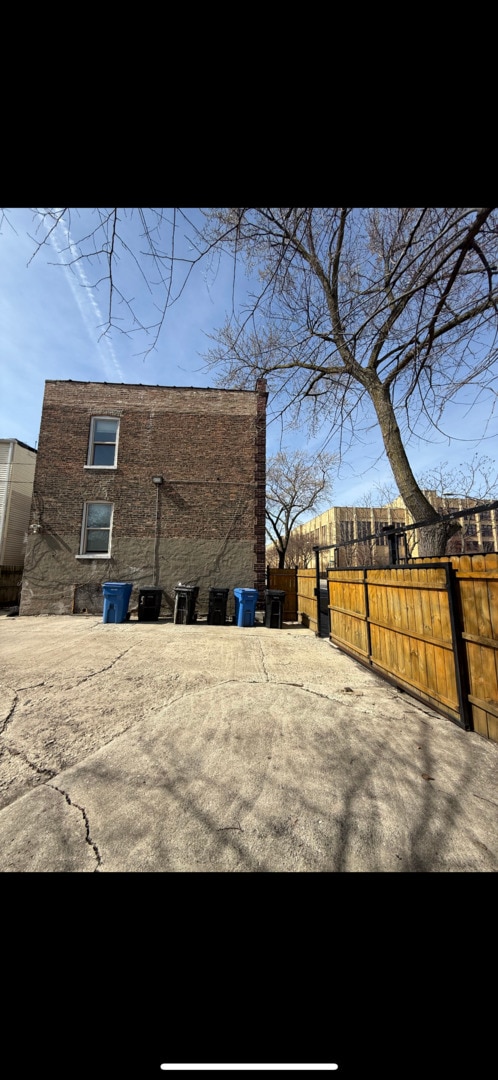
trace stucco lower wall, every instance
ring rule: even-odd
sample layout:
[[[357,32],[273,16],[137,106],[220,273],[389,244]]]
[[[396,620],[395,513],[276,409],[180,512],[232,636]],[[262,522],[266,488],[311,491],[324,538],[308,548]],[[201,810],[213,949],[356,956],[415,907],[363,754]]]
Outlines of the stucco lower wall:
[[[184,538],[162,538],[158,546],[157,577],[154,576],[154,543],[121,537],[113,546],[113,557],[108,560],[81,560],[74,557],[74,536],[52,536],[45,534],[31,537],[25,563],[19,615],[56,614],[71,614],[83,611],[97,614],[102,612],[103,600],[100,585],[106,581],[134,582],[129,608],[137,605],[139,589],[157,584],[163,591],[163,614],[171,613],[177,583],[199,585],[198,612],[208,610],[209,587],[229,588],[227,614],[233,614],[233,587],[256,588],[256,577],[254,544],[249,541],[228,540],[221,551],[219,541]]]

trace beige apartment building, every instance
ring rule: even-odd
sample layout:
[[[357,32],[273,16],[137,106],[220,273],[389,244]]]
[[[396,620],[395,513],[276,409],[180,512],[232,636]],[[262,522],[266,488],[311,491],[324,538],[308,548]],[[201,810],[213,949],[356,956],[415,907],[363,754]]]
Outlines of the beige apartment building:
[[[0,568],[7,566],[22,567],[24,563],[37,455],[37,450],[18,440],[4,438],[0,440]]]
[[[323,571],[331,564],[343,567],[358,565],[387,565],[390,560],[390,550],[387,530],[390,526],[411,525],[414,520],[400,496],[391,503],[382,507],[333,507],[293,530],[288,548],[287,565],[314,566],[313,546],[330,545],[330,549],[320,552],[320,564]],[[448,541],[447,554],[453,554],[498,551],[498,510],[492,509],[474,515],[471,510],[478,500],[454,497],[450,498],[438,497],[434,491],[425,491],[428,501],[444,514],[454,510],[468,509],[470,513],[461,519],[462,529]],[[405,544],[401,537],[399,547],[399,557],[418,555],[417,531],[407,531]],[[267,559],[270,564],[272,547],[267,549]]]

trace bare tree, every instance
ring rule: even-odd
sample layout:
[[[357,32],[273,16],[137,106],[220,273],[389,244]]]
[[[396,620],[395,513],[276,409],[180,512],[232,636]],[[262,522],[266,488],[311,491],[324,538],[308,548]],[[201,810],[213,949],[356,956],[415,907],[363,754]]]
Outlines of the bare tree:
[[[337,462],[337,455],[323,453],[313,456],[307,455],[305,451],[298,450],[293,452],[282,451],[268,460],[266,476],[266,502],[267,532],[278,553],[278,567],[284,568],[291,532],[300,517],[305,514],[310,514],[317,510],[320,504],[331,495],[332,485],[331,471]]]
[[[439,462],[421,474],[420,481],[421,486],[428,489],[434,490],[438,497],[454,496],[479,502],[498,498],[498,469],[495,461],[487,455],[480,455],[476,453],[472,458],[459,464],[459,467],[451,467],[447,461]]]
[[[357,434],[362,420],[369,422],[373,410],[397,487],[415,520],[434,522],[420,537],[425,555],[442,553],[455,526],[444,523],[417,483],[405,449],[411,434],[422,435],[439,426],[446,406],[465,387],[472,387],[476,397],[494,399],[497,350],[497,310],[498,208],[240,208],[211,211],[206,238],[232,247],[234,256],[259,269],[261,285],[250,306],[226,321],[209,356],[212,363],[223,366],[224,378],[237,384],[265,373],[270,389],[280,393],[286,406],[327,433]]]
[[[498,475],[497,462],[487,455],[475,453],[472,457],[462,462],[456,467],[451,465],[446,461],[439,461],[419,475],[418,481],[422,490],[429,493],[443,514],[455,506],[447,501],[450,497],[461,499],[461,504],[471,510],[477,503],[498,499]],[[362,497],[361,505],[371,505],[388,506],[397,496],[396,486],[389,482],[375,485],[373,490]],[[461,539],[454,534],[461,534],[464,527],[462,521],[455,521],[453,533],[447,541],[444,553],[459,552]],[[408,554],[412,553],[417,541],[416,532],[407,532],[405,539]]]
[[[285,558],[285,567],[301,567],[305,569],[309,568],[314,565],[315,556],[312,539],[309,534],[304,534],[295,528],[290,535]]]
[[[196,262],[228,254],[233,259],[234,275],[242,267],[250,273],[253,293],[242,307],[235,306],[206,357],[226,385],[253,386],[257,377],[266,376],[270,392],[278,396],[282,410],[292,410],[296,422],[304,421],[329,438],[340,432],[342,446],[373,420],[378,426],[397,487],[414,519],[432,522],[420,538],[423,555],[441,554],[455,526],[443,522],[414,476],[407,452],[411,435],[429,438],[435,427],[440,432],[446,406],[464,389],[481,405],[496,401],[498,230],[498,208],[210,208],[194,216],[185,210],[143,209],[135,211],[140,221],[141,244],[134,246],[127,230],[133,211],[96,209],[94,222],[67,244],[67,263],[86,258],[109,287],[109,326],[127,310],[134,329],[146,330],[154,345],[169,306],[178,299]],[[124,261],[131,263],[154,297],[155,315],[149,320],[140,314],[119,276]],[[41,247],[68,210],[47,210],[42,218],[46,233],[36,241]],[[185,227],[191,238],[190,251],[177,245]]]

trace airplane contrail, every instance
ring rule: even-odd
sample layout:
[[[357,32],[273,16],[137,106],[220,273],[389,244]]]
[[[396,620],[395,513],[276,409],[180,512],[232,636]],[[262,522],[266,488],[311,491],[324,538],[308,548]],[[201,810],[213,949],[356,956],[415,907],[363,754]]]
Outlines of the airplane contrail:
[[[101,311],[94,295],[93,289],[89,282],[79,256],[80,254],[74,244],[69,230],[63,218],[61,218],[59,224],[64,234],[65,240],[71,254],[76,260],[72,268],[75,272],[83,289],[78,287],[73,275],[69,272],[67,279],[86,329],[94,345],[97,349],[106,371],[107,378],[114,381],[118,375],[118,381],[124,382],[125,378],[120,366],[111,340],[106,336],[100,341],[95,342],[95,328],[92,324],[87,307],[84,302],[83,296],[89,301],[95,315],[98,324],[103,325],[104,321]],[[54,230],[49,235],[50,242],[60,261],[64,265],[63,253],[57,241]],[[103,350],[104,344],[108,354],[107,357]],[[46,219],[42,218],[44,225]]]

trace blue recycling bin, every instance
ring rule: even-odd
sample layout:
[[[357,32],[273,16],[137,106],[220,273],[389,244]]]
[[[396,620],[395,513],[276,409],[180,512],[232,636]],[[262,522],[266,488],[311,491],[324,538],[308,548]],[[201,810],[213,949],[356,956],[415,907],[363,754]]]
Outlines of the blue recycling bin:
[[[103,615],[103,623],[109,622],[120,623],[125,622],[133,584],[131,583],[115,582],[106,582],[102,584],[102,589],[104,598]]]
[[[234,588],[235,608],[235,612],[234,619],[235,625],[243,627],[254,627],[255,619],[256,606],[258,598],[258,590],[254,589],[238,588]]]

